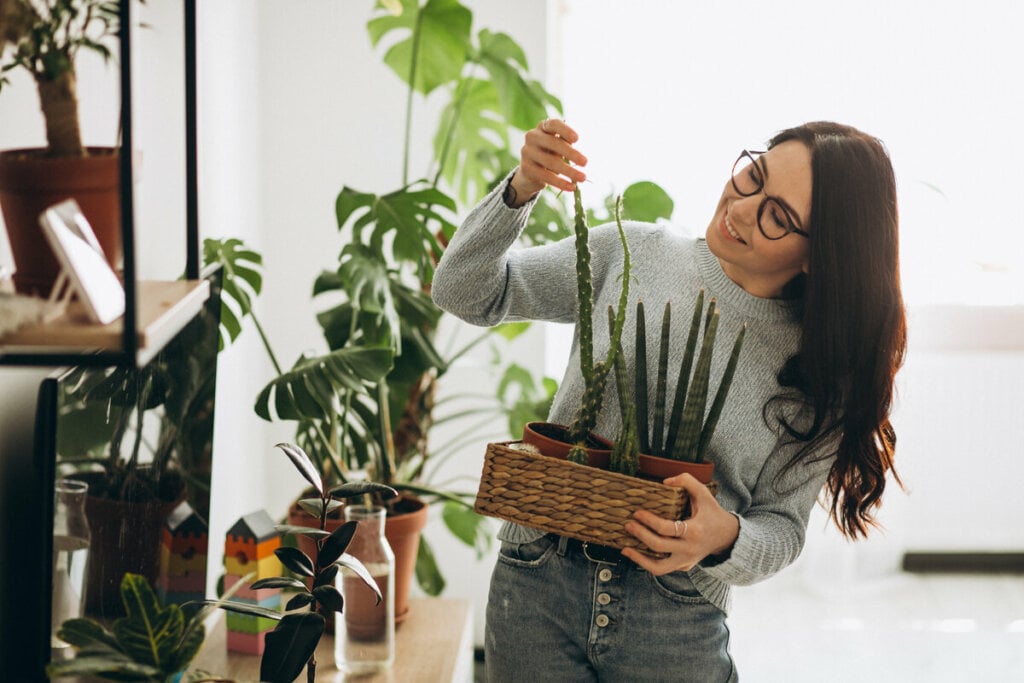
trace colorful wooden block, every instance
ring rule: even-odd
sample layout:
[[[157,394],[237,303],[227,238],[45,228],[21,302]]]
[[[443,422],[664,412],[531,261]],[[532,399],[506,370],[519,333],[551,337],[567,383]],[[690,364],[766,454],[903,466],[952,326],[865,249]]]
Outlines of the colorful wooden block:
[[[197,572],[205,574],[207,561],[207,557],[205,553],[192,552],[188,550],[184,553],[175,552],[169,545],[162,545],[160,551],[160,562],[161,572],[169,576],[179,576]]]
[[[266,632],[262,632],[257,634],[251,634],[240,632],[227,630],[226,637],[227,648],[229,651],[255,655],[262,655],[265,648],[265,642]]]
[[[249,581],[233,593],[231,599],[272,609],[279,608],[282,603],[282,593],[280,588],[259,589],[255,590],[249,587]],[[226,574],[224,591],[228,593],[242,578],[232,574]]]
[[[225,540],[224,559],[225,567],[228,573],[243,576],[255,570],[257,579],[281,575],[281,565],[274,552],[280,545],[280,535],[269,515],[263,509],[241,517],[228,531]]]
[[[205,594],[206,584],[205,576],[196,573],[186,576],[175,576],[165,577],[161,575],[157,580],[157,587],[167,592],[192,593],[200,593]]]

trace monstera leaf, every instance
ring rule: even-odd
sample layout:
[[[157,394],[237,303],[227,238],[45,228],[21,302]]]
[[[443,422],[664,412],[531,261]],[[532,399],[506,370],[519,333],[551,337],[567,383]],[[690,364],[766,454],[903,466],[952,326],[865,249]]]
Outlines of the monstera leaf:
[[[458,80],[470,49],[470,35],[473,13],[455,0],[430,0],[421,8],[418,0],[401,0],[402,10],[399,15],[387,14],[370,20],[366,26],[372,43],[376,47],[385,36],[395,31],[408,35],[391,46],[384,56],[384,62],[405,82],[424,95],[429,94],[439,86]],[[413,79],[410,84],[414,58],[416,63]]]
[[[391,370],[394,354],[391,348],[379,347],[375,348],[343,348],[315,358],[301,357],[291,370],[279,376],[266,385],[257,398],[255,409],[258,415],[267,420],[271,420],[271,405],[276,416],[281,419],[321,418],[335,410],[334,399],[339,392],[365,392],[368,384],[379,382]]]
[[[523,49],[506,33],[495,33],[483,28],[478,35],[479,51],[476,58],[489,74],[498,96],[501,114],[508,124],[520,130],[532,129],[539,121],[547,116],[549,105],[559,112],[563,110],[560,101],[544,89],[540,83],[527,77],[528,64]]]
[[[223,266],[223,274],[220,322],[220,350],[224,349],[228,342],[233,342],[242,331],[242,319],[252,314],[252,301],[262,290],[262,255],[248,248],[238,239],[233,238],[225,240],[208,238],[203,241],[203,258],[206,265],[217,263]]]

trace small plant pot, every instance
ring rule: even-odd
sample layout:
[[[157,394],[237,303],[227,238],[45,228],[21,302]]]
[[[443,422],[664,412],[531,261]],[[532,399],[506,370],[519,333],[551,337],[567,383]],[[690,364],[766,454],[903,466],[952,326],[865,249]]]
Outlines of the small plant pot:
[[[117,149],[89,147],[89,156],[78,158],[46,158],[44,149],[19,149],[0,152],[0,203],[16,268],[14,282],[18,293],[48,296],[58,272],[58,263],[39,225],[39,215],[49,206],[69,198],[76,199],[90,224],[112,268],[118,272],[122,257],[120,203],[120,169]]]
[[[523,442],[533,446],[543,455],[563,460],[567,459],[571,444],[568,440],[568,427],[560,424],[544,422],[532,422],[524,425]],[[613,443],[595,434],[589,434],[587,451],[588,457],[587,466],[607,470]]]
[[[713,462],[702,462],[698,463],[688,462],[644,454],[639,454],[638,459],[638,476],[644,479],[661,482],[668,478],[684,473],[688,473],[695,477],[699,482],[706,485],[711,484],[715,466]]]

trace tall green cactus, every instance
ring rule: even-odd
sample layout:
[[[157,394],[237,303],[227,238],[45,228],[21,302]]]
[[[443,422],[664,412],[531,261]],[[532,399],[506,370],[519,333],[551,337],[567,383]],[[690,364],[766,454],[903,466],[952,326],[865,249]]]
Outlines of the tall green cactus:
[[[666,302],[661,333],[658,370],[654,401],[655,411],[651,434],[640,433],[638,439],[642,451],[652,455],[690,462],[700,462],[720,416],[734,376],[747,326],[742,326],[735,339],[730,356],[710,409],[705,417],[710,380],[710,367],[720,313],[714,298],[704,313],[704,289],[697,296],[690,329],[679,370],[676,389],[669,413],[667,433],[663,441],[668,365],[668,345],[670,333],[671,304]],[[626,406],[635,404],[636,425],[645,433],[648,416],[649,402],[646,383],[635,385],[633,396],[626,396],[626,385],[617,385],[624,422],[627,416]],[[647,342],[643,303],[637,302],[636,378],[647,375],[646,352]],[[694,368],[694,358],[703,317],[704,330],[699,354]]]
[[[574,191],[575,220],[574,224],[575,234],[581,372],[584,380],[584,390],[579,409],[569,429],[568,439],[572,445],[568,455],[569,461],[586,464],[586,447],[588,434],[594,429],[603,401],[608,375],[612,368],[620,345],[628,297],[630,277],[630,254],[621,218],[621,197],[616,201],[615,218],[624,255],[621,291],[607,356],[603,360],[595,362],[593,348],[593,292],[588,233],[586,214],[582,206],[581,193],[577,185]]]

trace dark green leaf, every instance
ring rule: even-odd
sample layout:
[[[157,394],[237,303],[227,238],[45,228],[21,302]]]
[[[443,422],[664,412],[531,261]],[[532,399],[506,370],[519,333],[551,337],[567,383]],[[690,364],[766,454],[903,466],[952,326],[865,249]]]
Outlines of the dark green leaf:
[[[314,588],[323,585],[333,585],[335,579],[339,570],[338,565],[334,564],[322,569],[314,581]]]
[[[47,667],[47,673],[50,678],[55,678],[69,676],[88,676],[101,677],[116,681],[135,681],[142,682],[164,679],[163,672],[157,667],[133,661],[124,655],[119,656],[109,655],[85,655],[79,654],[76,658],[52,663]]]
[[[310,577],[314,576],[314,569],[312,560],[303,552],[297,548],[289,547],[280,547],[275,549],[275,554],[286,568],[298,574]]]
[[[306,512],[313,517],[319,522],[322,515],[323,503],[320,499],[313,499],[302,499],[298,501],[298,505]],[[327,503],[327,513],[328,515],[344,505],[339,501],[332,500]]]
[[[123,649],[133,660],[155,666],[162,670],[166,670],[174,655],[184,629],[184,618],[179,606],[174,604],[162,608],[145,578],[140,575],[128,573],[122,579],[120,592],[127,616],[114,622],[113,631]]]
[[[291,611],[311,604],[314,600],[314,595],[311,593],[301,593],[294,596],[286,603],[285,608],[286,611]]]
[[[89,619],[72,619],[64,622],[58,632],[58,637],[73,646],[80,648],[102,649],[106,648],[112,651],[120,652],[123,650],[114,635],[101,625]]]
[[[437,596],[444,590],[445,582],[440,572],[432,551],[425,537],[421,537],[415,567],[417,582],[427,595]]]
[[[336,561],[337,565],[350,569],[377,595],[377,600],[378,604],[384,598],[376,581],[367,569],[359,559],[349,554],[345,553]]]
[[[319,566],[326,567],[334,563],[342,554],[347,548],[359,524],[355,521],[351,521],[343,524],[334,531],[329,536],[322,545],[318,560]]]
[[[343,608],[343,599],[339,591],[332,585],[322,585],[313,589],[313,595],[319,603],[330,611],[337,612],[341,612]]]
[[[257,590],[271,588],[283,588],[301,590],[307,590],[305,583],[296,578],[288,577],[269,577],[255,581],[251,584],[250,589]]]
[[[275,629],[267,634],[264,654],[261,660],[260,680],[270,683],[292,683],[300,674],[315,650],[325,629],[325,620],[322,615],[312,612],[286,615],[282,618]]]
[[[270,609],[249,603],[246,603],[228,600],[220,602],[218,606],[222,609],[236,613],[267,618],[277,620],[281,619],[282,615],[280,611],[275,609]]]
[[[325,538],[330,535],[329,531],[317,529],[319,528],[296,525],[281,524],[283,525],[275,525],[275,529],[284,534],[301,535],[312,538]]]
[[[361,496],[367,494],[381,494],[383,498],[387,499],[398,495],[397,491],[392,487],[376,482],[360,481],[358,482],[348,482],[331,488],[329,492],[332,498],[345,499]]]
[[[322,497],[324,493],[324,486],[318,471],[310,460],[307,454],[300,448],[291,444],[285,443],[280,443],[275,446],[282,450],[292,462],[301,474],[315,489]]]

